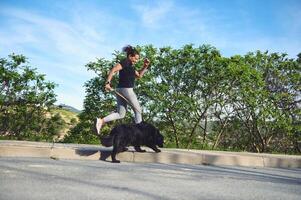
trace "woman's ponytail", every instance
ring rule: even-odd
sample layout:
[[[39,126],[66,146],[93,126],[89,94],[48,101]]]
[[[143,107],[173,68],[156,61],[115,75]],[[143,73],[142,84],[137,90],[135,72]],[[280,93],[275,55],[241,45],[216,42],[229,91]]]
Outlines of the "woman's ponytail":
[[[128,45],[122,48],[123,53],[124,52],[126,52],[127,56],[127,57],[132,56],[139,55],[139,52],[134,48],[130,45]]]

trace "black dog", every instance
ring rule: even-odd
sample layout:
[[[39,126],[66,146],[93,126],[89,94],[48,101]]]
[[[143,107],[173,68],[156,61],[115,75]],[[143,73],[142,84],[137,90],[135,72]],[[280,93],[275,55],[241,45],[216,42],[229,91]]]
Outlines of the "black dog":
[[[152,149],[157,153],[162,151],[156,147],[158,146],[162,148],[164,141],[164,137],[160,134],[159,130],[150,124],[145,122],[142,122],[138,124],[122,124],[117,126],[112,129],[109,136],[104,136],[101,140],[102,145],[108,147],[113,145],[113,150],[111,156],[113,162],[119,163],[120,161],[116,159],[116,154],[120,152],[126,151],[128,149],[125,147],[132,145],[137,152],[146,152],[139,147],[142,145],[144,145]]]

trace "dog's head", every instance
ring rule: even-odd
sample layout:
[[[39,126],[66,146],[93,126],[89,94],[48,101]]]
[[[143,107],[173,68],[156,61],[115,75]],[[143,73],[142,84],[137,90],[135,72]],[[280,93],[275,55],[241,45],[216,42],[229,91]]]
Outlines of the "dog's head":
[[[156,127],[149,123],[143,121],[139,124],[137,124],[138,128],[144,132],[147,132],[151,139],[155,144],[156,145],[162,148],[164,143],[164,137]]]
[[[156,145],[157,145],[162,148],[163,148],[164,141],[164,137],[157,128],[156,137]]]

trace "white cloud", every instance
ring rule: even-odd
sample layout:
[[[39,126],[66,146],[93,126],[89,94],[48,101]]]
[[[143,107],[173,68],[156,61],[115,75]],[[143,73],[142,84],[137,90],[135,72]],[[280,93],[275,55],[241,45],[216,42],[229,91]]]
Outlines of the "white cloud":
[[[91,51],[95,48],[90,41],[85,39],[72,25],[56,20],[51,19],[21,10],[6,10],[6,14],[19,20],[20,20],[20,24],[12,25],[12,30],[21,30],[15,32],[21,35],[20,40],[22,41],[17,41],[18,43],[23,42],[23,39],[29,38],[35,40],[32,42],[38,42],[41,47],[51,50],[54,50],[60,53],[67,55],[76,55],[77,57],[84,58],[89,57]],[[25,26],[28,34],[22,31]]]
[[[157,1],[155,5],[138,4],[136,3],[133,5],[132,6],[134,10],[138,13],[138,16],[140,16],[144,26],[152,28],[154,28],[161,25],[158,25],[163,21],[160,21],[165,19],[173,8],[173,2],[171,1],[166,1],[168,0],[165,1]]]
[[[96,57],[108,57],[109,53],[113,51],[114,45],[111,47],[105,44],[101,44],[105,41],[104,34],[92,26],[87,25],[77,16],[73,16],[69,23],[30,12],[23,9],[11,8],[0,9],[0,15],[5,17],[7,21],[14,21],[9,26],[0,30],[0,41],[1,55],[5,56],[13,52],[23,54],[29,58],[30,65],[38,68],[38,71],[43,74],[46,73],[47,80],[53,81],[59,84],[58,90],[64,90],[69,94],[68,98],[63,91],[58,94],[58,100],[62,101],[65,99],[64,103],[69,104],[77,108],[82,109],[82,105],[84,97],[84,90],[83,86],[84,82],[91,78],[93,74],[87,71],[84,65],[90,61],[94,61]],[[69,98],[73,93],[75,98]]]

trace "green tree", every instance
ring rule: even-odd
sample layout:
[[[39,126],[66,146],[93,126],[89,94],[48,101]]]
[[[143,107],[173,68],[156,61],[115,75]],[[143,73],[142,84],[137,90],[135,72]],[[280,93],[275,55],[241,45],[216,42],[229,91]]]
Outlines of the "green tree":
[[[45,79],[45,75],[38,74],[36,70],[30,67],[25,56],[12,54],[8,56],[8,59],[2,58],[0,60],[0,82],[2,83],[0,93],[0,134],[12,138],[22,139],[32,137],[38,137],[42,135],[47,135],[47,123],[46,114],[54,103],[56,101],[54,92],[55,84],[51,82],[47,82]]]
[[[300,105],[298,108],[298,98],[300,98],[300,65],[295,61],[291,59],[287,59],[285,54],[268,54],[268,52],[263,53],[259,51],[255,53],[250,53],[243,57],[239,56],[232,57],[225,72],[228,78],[228,82],[231,87],[229,91],[230,105],[231,110],[235,112],[233,116],[232,120],[224,130],[229,130],[223,139],[222,146],[232,147],[230,148],[249,151],[264,152],[279,151],[283,152],[294,151],[298,149],[297,141],[300,140],[300,128],[297,124],[298,118],[300,111]],[[290,146],[294,146],[295,150],[291,150]]]

